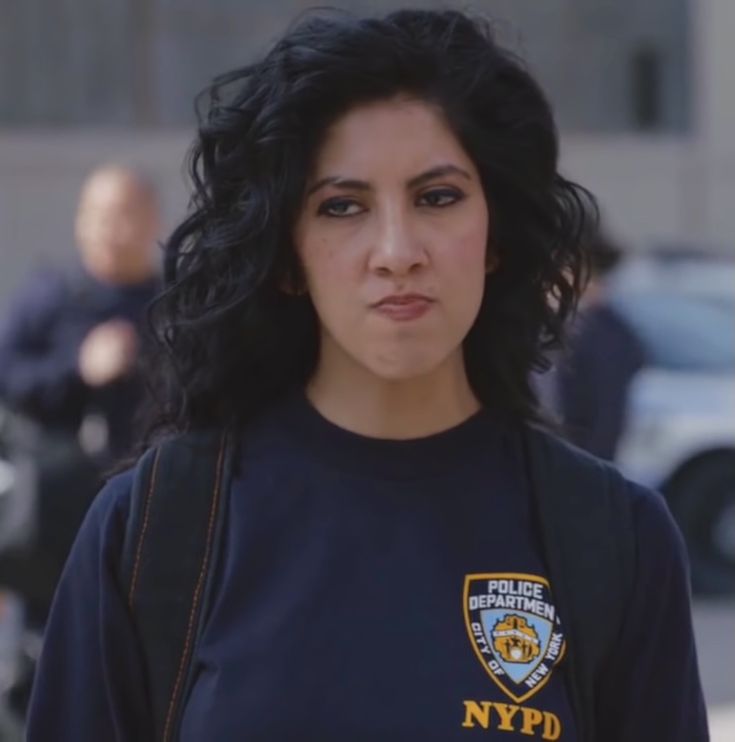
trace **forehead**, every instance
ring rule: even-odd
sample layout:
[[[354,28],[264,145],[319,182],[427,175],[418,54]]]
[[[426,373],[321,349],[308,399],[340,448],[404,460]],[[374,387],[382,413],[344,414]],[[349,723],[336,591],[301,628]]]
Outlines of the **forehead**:
[[[150,202],[145,187],[131,175],[114,172],[103,172],[94,175],[89,179],[83,188],[81,196],[81,206],[120,208],[143,208]]]
[[[375,171],[395,170],[417,172],[439,162],[453,162],[469,167],[472,163],[439,108],[421,100],[404,97],[387,99],[354,107],[335,121],[326,132],[315,162],[315,176],[331,175],[337,172],[342,175],[365,176]]]

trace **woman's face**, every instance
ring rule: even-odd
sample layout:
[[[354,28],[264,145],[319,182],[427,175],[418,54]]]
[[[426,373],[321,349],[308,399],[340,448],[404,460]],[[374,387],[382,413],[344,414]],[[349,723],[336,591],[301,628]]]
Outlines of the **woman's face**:
[[[321,323],[320,368],[329,362],[356,363],[385,380],[404,380],[431,373],[445,363],[462,363],[462,343],[478,314],[485,282],[488,235],[488,208],[477,170],[437,109],[423,102],[402,97],[358,106],[336,121],[328,131],[307,187],[307,194],[295,228],[295,246],[304,270],[307,288]]]

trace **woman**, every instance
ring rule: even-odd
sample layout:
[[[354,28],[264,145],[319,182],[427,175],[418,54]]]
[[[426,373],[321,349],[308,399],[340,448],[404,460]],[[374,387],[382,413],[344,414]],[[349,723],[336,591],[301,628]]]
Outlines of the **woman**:
[[[580,290],[587,193],[557,174],[557,137],[549,105],[521,63],[497,46],[487,25],[456,12],[402,11],[377,20],[333,14],[307,17],[258,62],[216,82],[194,152],[195,209],[167,242],[168,286],[152,314],[160,345],[160,431],[175,433],[212,427],[237,431],[237,466],[226,493],[226,520],[215,571],[215,588],[197,637],[179,719],[163,738],[187,740],[461,740],[486,733],[488,739],[698,740],[707,738],[690,622],[682,543],[659,497],[626,483],[616,496],[630,512],[637,561],[614,644],[605,645],[590,688],[572,682],[569,659],[591,649],[566,631],[579,623],[581,609],[555,610],[561,587],[545,565],[554,558],[541,536],[554,512],[537,512],[521,441],[539,417],[527,376],[558,337]],[[29,740],[150,739],[151,688],[118,573],[134,474],[127,472],[108,482],[85,522],[58,590],[32,703]],[[573,489],[591,467],[581,453],[554,453],[572,475],[558,489]],[[592,529],[591,552],[572,555],[582,566],[595,558],[600,529]],[[562,450],[545,433],[532,447]],[[540,466],[536,490],[556,473]],[[615,591],[605,584],[588,587],[591,594]],[[585,715],[573,693],[587,695]]]

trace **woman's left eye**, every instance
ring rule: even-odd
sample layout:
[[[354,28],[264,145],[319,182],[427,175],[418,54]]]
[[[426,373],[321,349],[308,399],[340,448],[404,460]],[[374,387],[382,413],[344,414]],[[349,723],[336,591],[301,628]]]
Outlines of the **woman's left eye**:
[[[426,205],[432,207],[445,207],[457,202],[463,198],[463,194],[457,190],[443,188],[445,189],[435,189],[422,193],[418,200],[420,205]]]

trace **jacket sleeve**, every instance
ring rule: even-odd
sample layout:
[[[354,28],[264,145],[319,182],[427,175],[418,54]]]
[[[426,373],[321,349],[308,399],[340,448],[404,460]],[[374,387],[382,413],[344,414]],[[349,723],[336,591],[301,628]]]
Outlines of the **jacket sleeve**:
[[[140,650],[117,576],[132,483],[132,473],[126,473],[111,480],[93,503],[82,526],[59,583],[52,608],[30,702],[27,737],[28,742],[98,742],[103,739],[112,742],[146,742],[149,738],[149,712]]]
[[[598,716],[602,742],[649,742],[654,739],[669,742],[705,742],[709,739],[705,706],[700,682],[691,615],[689,576],[685,545],[662,496],[635,485],[629,485],[632,489],[636,547],[636,574],[632,597],[618,645],[600,682]]]
[[[63,312],[65,301],[64,281],[48,272],[36,275],[17,296],[5,312],[0,325],[0,398],[11,407],[32,415],[41,415],[62,405],[69,395],[84,386],[77,372],[78,346],[57,336],[58,321]]]

